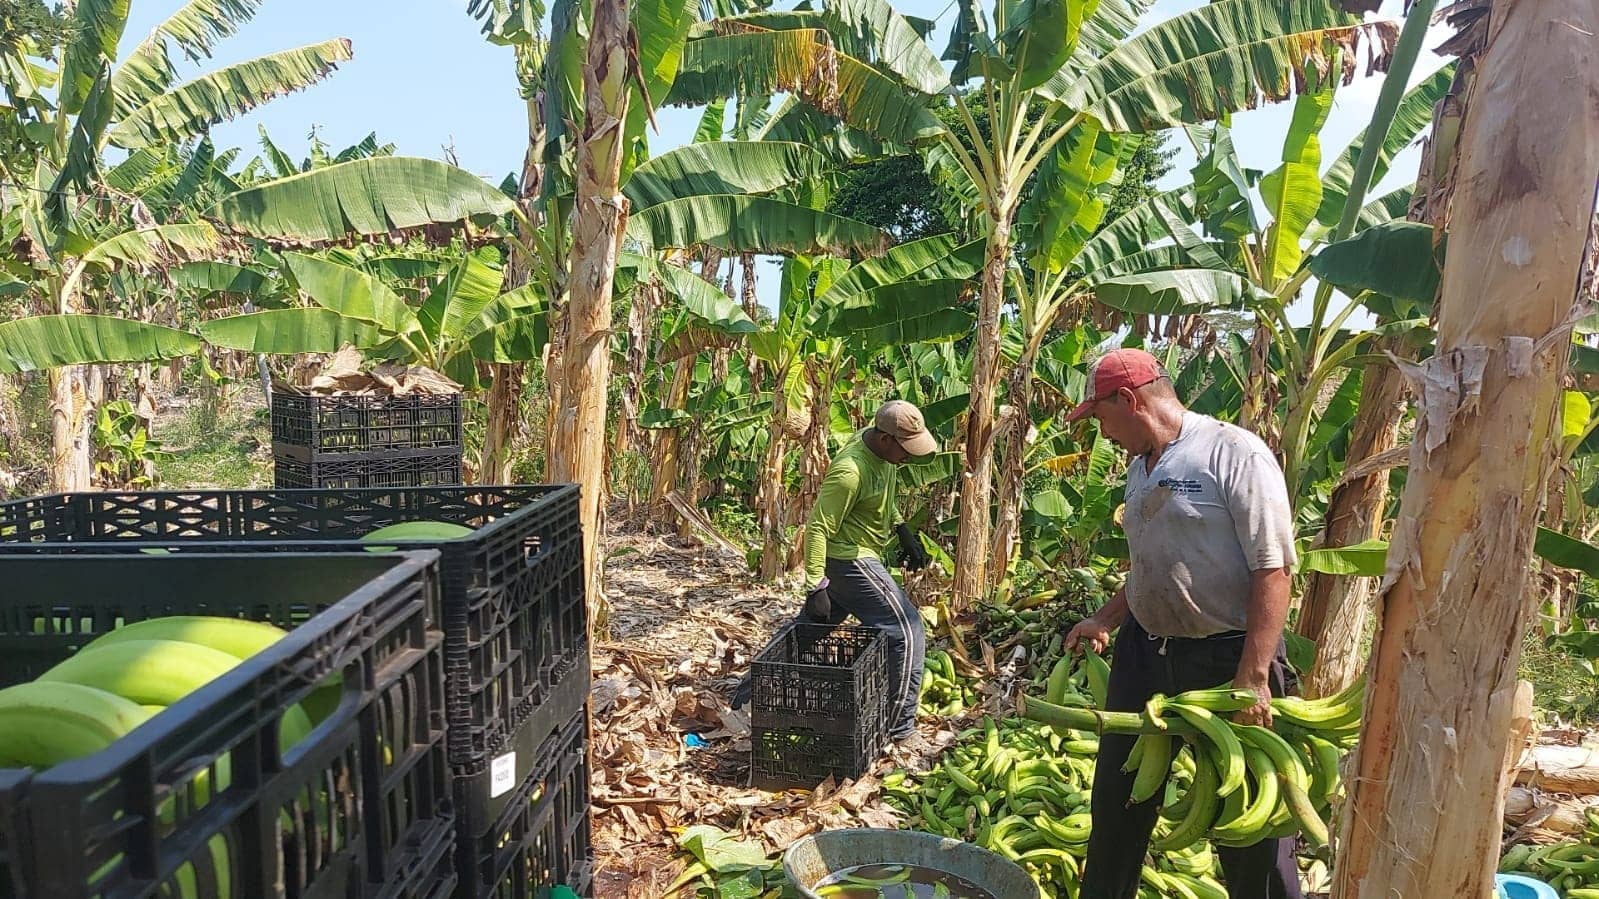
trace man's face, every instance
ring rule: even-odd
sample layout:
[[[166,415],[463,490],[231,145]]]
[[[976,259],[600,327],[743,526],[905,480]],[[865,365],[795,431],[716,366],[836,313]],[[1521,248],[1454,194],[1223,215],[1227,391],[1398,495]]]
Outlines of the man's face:
[[[1136,393],[1128,388],[1122,388],[1112,395],[1095,403],[1092,415],[1096,420],[1103,435],[1124,450],[1134,453],[1142,452],[1140,434],[1143,429],[1138,413],[1141,403]]]
[[[904,448],[896,438],[884,432],[879,441],[882,457],[887,461],[896,465],[902,465],[906,463],[912,458],[910,453]]]

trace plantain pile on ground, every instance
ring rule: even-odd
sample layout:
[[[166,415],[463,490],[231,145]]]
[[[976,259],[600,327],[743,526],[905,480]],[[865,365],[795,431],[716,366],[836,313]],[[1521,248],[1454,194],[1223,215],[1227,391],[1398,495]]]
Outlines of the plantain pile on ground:
[[[1023,679],[1041,689],[1054,666],[1065,655],[1064,636],[1083,616],[1104,605],[1125,582],[1126,572],[1110,571],[1101,575],[1086,567],[1065,570],[1057,585],[1016,596],[1010,605],[990,602],[976,608],[981,638],[1002,655],[1014,646],[1025,645],[1029,650],[1027,663],[1020,673]]]
[[[1135,799],[1160,797],[1162,805],[1149,859],[1142,873],[1141,896],[1186,899],[1222,899],[1226,896],[1213,846],[1250,844],[1266,836],[1300,833],[1313,849],[1325,848],[1329,805],[1339,793],[1338,763],[1358,731],[1362,685],[1321,701],[1286,698],[1273,701],[1274,727],[1240,726],[1228,720],[1229,714],[1253,702],[1252,694],[1223,687],[1155,699],[1140,713],[1102,712],[1110,669],[1103,659],[1089,652],[1079,663],[1063,655],[1048,672],[1040,698],[1021,699],[1022,717],[984,718],[979,726],[963,731],[942,764],[918,776],[899,771],[884,779],[885,798],[910,818],[909,826],[973,842],[1021,863],[1038,882],[1042,897],[1076,897],[1091,824],[1089,801],[1101,733],[1139,734],[1126,770],[1136,772]],[[922,714],[948,713],[950,696],[972,688],[962,683],[945,653],[930,652]],[[1310,886],[1326,878],[1325,858],[1301,859]]]
[[[1599,810],[1585,809],[1586,824],[1580,838],[1538,846],[1523,844],[1513,845],[1503,853],[1499,867],[1500,872],[1526,874],[1554,886],[1564,899],[1599,899]]]

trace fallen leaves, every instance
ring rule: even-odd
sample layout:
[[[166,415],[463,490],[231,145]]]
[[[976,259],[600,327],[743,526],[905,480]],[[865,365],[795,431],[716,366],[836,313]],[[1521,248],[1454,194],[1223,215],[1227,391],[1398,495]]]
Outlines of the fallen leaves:
[[[770,793],[749,787],[750,720],[746,710],[731,709],[730,698],[751,661],[797,606],[797,597],[752,583],[745,564],[709,548],[634,534],[615,537],[607,553],[607,591],[610,603],[609,635],[597,643],[593,656],[594,772],[592,786],[596,858],[595,894],[602,899],[659,899],[684,870],[679,843],[686,833],[754,843],[768,854],[779,852],[796,840],[826,828],[899,826],[898,815],[881,804],[880,776],[895,765],[887,759],[858,781],[824,782],[811,792]],[[684,742],[692,733],[704,746],[692,749]]]

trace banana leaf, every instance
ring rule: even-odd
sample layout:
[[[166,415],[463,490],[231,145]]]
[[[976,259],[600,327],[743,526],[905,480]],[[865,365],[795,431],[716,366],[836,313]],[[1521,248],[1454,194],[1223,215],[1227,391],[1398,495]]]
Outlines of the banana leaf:
[[[181,143],[226,120],[234,119],[278,96],[315,84],[330,75],[338,63],[352,58],[350,41],[342,38],[271,54],[216,70],[152,98],[122,118],[108,136],[111,143],[122,148],[135,149],[167,143]]]
[[[100,315],[40,315],[0,323],[0,373],[17,373],[77,364],[162,361],[192,354],[200,348],[200,339],[191,333],[157,325]]]
[[[285,355],[320,352],[332,354],[347,344],[362,349],[378,346],[389,338],[373,324],[344,316],[325,308],[293,308],[252,313],[209,321],[201,325],[200,331],[204,341],[215,346],[258,353]]]
[[[223,198],[212,211],[212,217],[252,236],[309,242],[332,242],[356,235],[384,235],[390,232],[467,221],[484,228],[514,208],[514,201],[485,181],[459,168],[428,159],[393,156],[355,160],[272,181]]]

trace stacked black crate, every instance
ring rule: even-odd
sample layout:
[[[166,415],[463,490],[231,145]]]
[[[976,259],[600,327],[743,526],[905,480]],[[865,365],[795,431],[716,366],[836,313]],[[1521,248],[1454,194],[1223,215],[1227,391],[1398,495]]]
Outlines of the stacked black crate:
[[[460,394],[362,395],[332,396],[304,395],[278,391],[272,395],[271,412],[275,483],[278,488],[334,488],[440,486],[461,484],[462,411]]]

